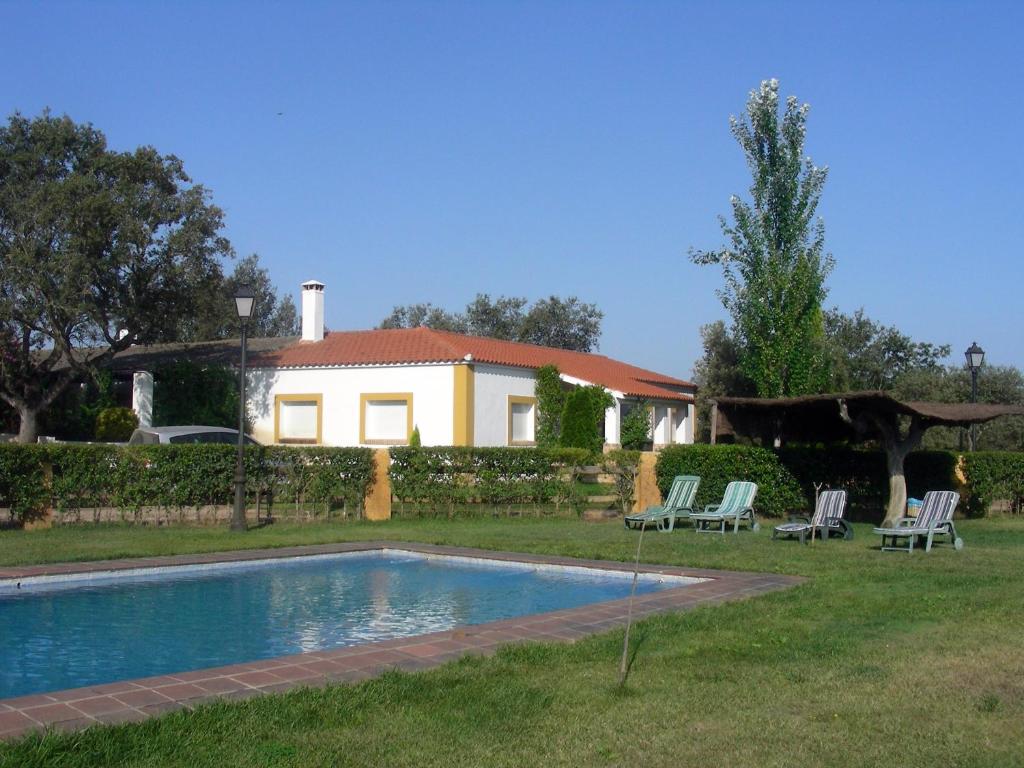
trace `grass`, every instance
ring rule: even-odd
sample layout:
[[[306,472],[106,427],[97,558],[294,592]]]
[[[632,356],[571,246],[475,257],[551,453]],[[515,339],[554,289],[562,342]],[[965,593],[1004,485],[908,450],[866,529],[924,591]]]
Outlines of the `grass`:
[[[568,645],[531,645],[506,648],[491,658],[472,658],[419,674],[395,673],[358,685],[308,689],[236,703],[221,703],[140,723],[75,733],[36,735],[0,747],[0,766],[35,766],[474,766],[569,765],[864,766],[1019,766],[1024,752],[1024,655],[1022,649],[1024,520],[997,519],[962,523],[967,549],[914,554],[880,553],[869,526],[857,526],[854,542],[771,542],[769,525],[757,534],[699,537],[687,530],[644,536],[644,561],[797,574],[812,577],[800,587],[746,601],[645,620],[634,627],[635,660],[625,689],[615,687],[621,630]],[[278,525],[241,535],[205,528],[96,528],[0,533],[0,564],[218,550],[372,538],[400,539],[629,561],[637,539],[615,524],[585,524],[569,519],[396,521],[384,524]]]

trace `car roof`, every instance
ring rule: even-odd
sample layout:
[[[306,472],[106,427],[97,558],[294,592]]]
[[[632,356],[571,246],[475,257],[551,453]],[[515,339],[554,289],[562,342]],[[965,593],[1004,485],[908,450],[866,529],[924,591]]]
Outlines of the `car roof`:
[[[157,434],[173,436],[183,434],[226,432],[237,433],[238,430],[227,428],[197,425],[190,425],[186,426],[143,427],[138,428],[139,431]]]

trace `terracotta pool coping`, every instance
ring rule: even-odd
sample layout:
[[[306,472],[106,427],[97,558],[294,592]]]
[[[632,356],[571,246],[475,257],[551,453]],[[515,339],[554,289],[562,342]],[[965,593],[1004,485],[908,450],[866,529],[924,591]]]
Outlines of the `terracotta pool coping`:
[[[93,725],[134,721],[219,699],[243,699],[298,687],[361,681],[390,669],[415,670],[437,666],[467,654],[489,654],[502,645],[526,641],[569,642],[625,624],[629,598],[457,628],[440,632],[238,664],[5,699],[0,699],[0,739],[11,739],[39,729],[75,730]],[[0,568],[0,580],[39,576],[76,574],[144,568],[258,560],[385,549],[405,550],[424,554],[475,557],[539,564],[576,566],[619,571],[632,568],[631,564],[613,561],[592,560],[382,540],[267,549]],[[758,595],[792,586],[804,579],[792,576],[641,564],[640,572],[700,578],[707,580],[634,597],[633,616],[637,618]]]

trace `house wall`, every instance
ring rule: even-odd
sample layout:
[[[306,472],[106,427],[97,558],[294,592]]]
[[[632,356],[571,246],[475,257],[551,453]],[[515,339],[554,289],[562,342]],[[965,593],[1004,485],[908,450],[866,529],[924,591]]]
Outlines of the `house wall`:
[[[481,364],[474,364],[474,437],[473,444],[477,446],[508,446],[508,396],[535,397],[535,380],[533,371],[512,367]]]
[[[253,436],[263,444],[274,443],[274,404],[276,395],[315,394],[322,395],[322,444],[328,446],[360,446],[360,398],[362,394],[383,393],[412,393],[413,424],[419,428],[423,445],[452,445],[454,416],[453,407],[454,376],[452,365],[412,365],[321,369],[268,369],[258,368],[247,371],[247,404],[254,423]]]

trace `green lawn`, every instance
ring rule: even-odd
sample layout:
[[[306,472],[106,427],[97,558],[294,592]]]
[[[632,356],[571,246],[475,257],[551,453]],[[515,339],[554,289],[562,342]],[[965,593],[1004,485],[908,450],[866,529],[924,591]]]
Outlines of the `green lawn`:
[[[180,712],[147,722],[66,735],[35,736],[0,747],[0,766],[126,766],[619,766],[1021,766],[1024,762],[1024,520],[964,521],[965,551],[941,548],[929,554],[880,553],[868,526],[857,526],[854,542],[770,542],[770,525],[757,534],[698,537],[689,530],[645,535],[644,561],[797,574],[812,577],[798,588],[741,602],[646,620],[636,627],[636,655],[625,690],[615,687],[621,630],[571,645],[525,645],[418,674],[394,674],[356,686],[335,686]],[[203,528],[90,528],[0,533],[0,564],[216,550],[370,538],[388,538],[622,560],[631,559],[637,537],[616,524],[586,524],[571,520],[505,519],[277,526],[241,535]]]

